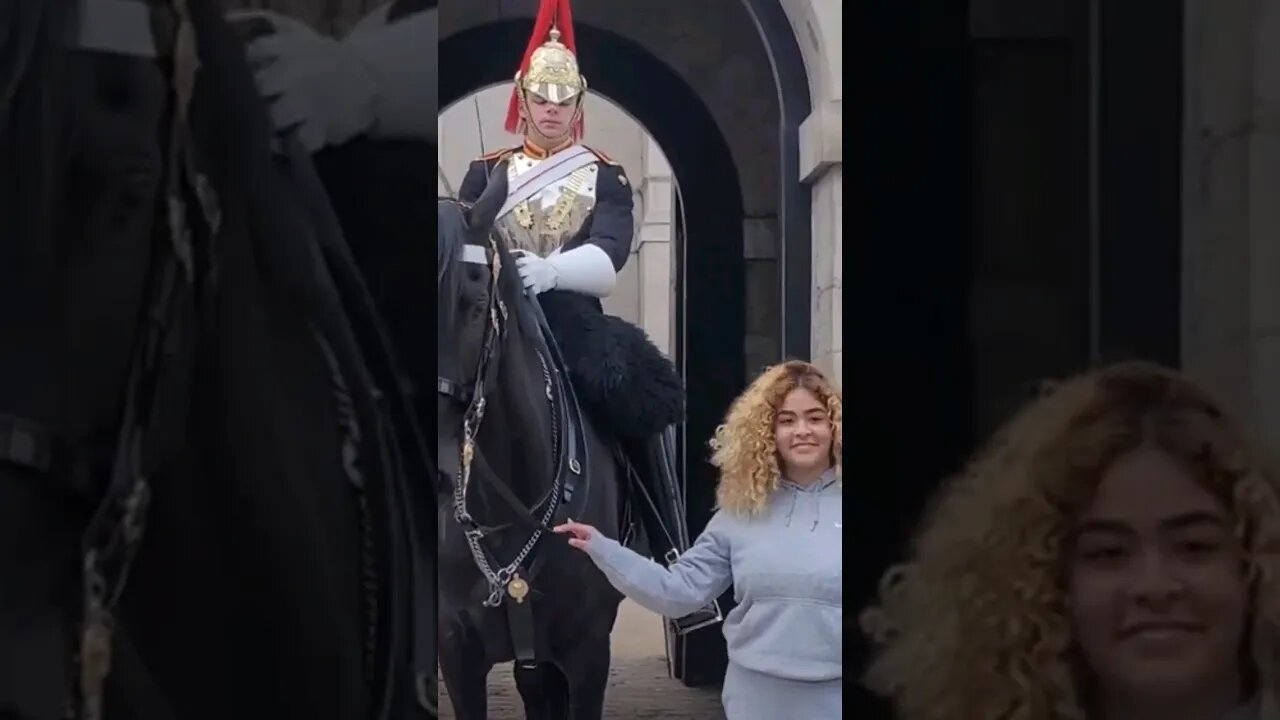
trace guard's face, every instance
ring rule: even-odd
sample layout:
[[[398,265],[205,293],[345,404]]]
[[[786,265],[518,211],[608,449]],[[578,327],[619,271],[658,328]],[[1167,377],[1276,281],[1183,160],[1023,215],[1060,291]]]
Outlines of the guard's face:
[[[796,388],[787,395],[775,418],[775,440],[778,453],[783,465],[784,475],[808,474],[814,470],[826,470],[831,464],[832,427],[827,408],[813,393],[804,388]]]
[[[1232,530],[1233,520],[1227,510],[1169,455],[1159,449],[1141,449],[1121,457],[1103,476],[1095,498],[1078,520],[1068,560],[1068,596],[1073,636],[1101,696],[1141,703],[1167,702],[1181,697],[1200,698],[1239,692],[1241,648],[1246,626],[1248,589],[1242,550]]]
[[[573,121],[577,112],[580,95],[559,103],[553,102],[532,91],[526,91],[525,95],[526,99],[524,112],[526,121],[530,128],[536,131],[538,135],[549,140],[560,140],[568,136],[571,131]]]

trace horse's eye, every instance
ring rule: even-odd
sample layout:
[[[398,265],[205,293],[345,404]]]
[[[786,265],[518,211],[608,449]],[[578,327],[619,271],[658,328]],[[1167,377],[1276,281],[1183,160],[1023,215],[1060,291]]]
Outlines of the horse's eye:
[[[477,283],[483,281],[485,276],[485,269],[477,265],[468,265],[466,268],[466,277],[468,281]]]

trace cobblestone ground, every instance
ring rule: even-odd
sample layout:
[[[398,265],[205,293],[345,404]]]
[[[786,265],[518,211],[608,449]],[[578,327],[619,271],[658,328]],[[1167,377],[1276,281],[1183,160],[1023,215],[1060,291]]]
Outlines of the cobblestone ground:
[[[674,720],[724,720],[717,688],[689,688],[668,676],[667,672],[661,619],[629,602],[623,602],[613,634],[613,659],[610,684],[606,696],[605,718],[622,720],[643,720],[660,718]],[[495,668],[489,677],[488,720],[522,720],[524,716],[519,696],[508,664]],[[456,720],[443,685],[441,689],[441,720]]]

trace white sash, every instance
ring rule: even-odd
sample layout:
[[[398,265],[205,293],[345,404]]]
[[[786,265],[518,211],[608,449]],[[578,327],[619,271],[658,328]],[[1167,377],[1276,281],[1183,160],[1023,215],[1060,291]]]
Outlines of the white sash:
[[[570,149],[552,156],[532,169],[514,179],[508,189],[508,196],[495,219],[500,219],[506,215],[517,205],[535,196],[551,185],[570,176],[574,172],[597,161],[595,154],[581,145],[577,145]]]

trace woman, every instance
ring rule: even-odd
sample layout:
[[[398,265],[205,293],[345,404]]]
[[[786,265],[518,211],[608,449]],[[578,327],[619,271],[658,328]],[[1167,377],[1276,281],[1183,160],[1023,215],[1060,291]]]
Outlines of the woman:
[[[1240,432],[1211,397],[1180,375],[1146,363],[1112,366],[1056,386],[1013,419],[965,473],[945,488],[916,539],[912,561],[886,574],[879,606],[864,614],[863,625],[880,647],[866,680],[872,690],[893,698],[904,720],[1060,720],[1215,720],[1273,718],[1280,644],[1277,640],[1277,551],[1280,547],[1280,497]]]
[[[586,552],[619,591],[650,610],[675,619],[701,608],[734,585],[736,605],[724,621],[729,663],[722,694],[727,720],[839,719],[842,700],[842,585],[841,396],[817,368],[805,362],[789,362],[767,369],[734,403],[712,442],[714,464],[721,470],[717,512],[691,549],[667,569],[631,551],[587,525],[569,522],[555,529],[571,535],[569,544]]]

